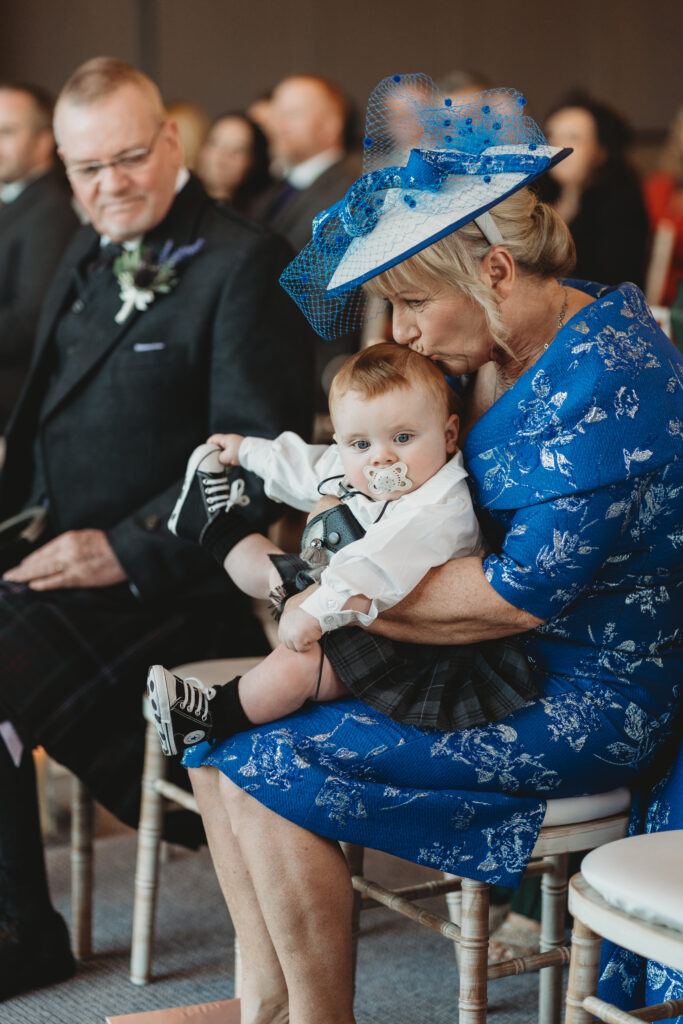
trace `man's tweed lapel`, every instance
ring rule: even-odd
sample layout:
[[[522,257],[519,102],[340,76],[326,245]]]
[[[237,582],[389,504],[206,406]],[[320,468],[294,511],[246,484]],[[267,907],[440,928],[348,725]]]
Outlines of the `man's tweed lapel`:
[[[122,325],[117,323],[115,317],[121,305],[118,295],[119,288],[111,269],[107,268],[104,273],[110,275],[108,280],[101,282],[102,316],[98,318],[88,343],[73,359],[62,376],[58,388],[52,393],[49,403],[42,409],[41,422],[48,418],[101,362],[114,347],[118,345],[141,316],[153,315],[154,302],[146,312],[133,310]],[[178,195],[164,220],[144,237],[143,243],[159,251],[168,240],[172,241],[174,249],[191,242],[204,203],[197,201],[204,195],[196,180],[191,179]],[[58,316],[62,313],[66,298],[73,284],[73,275],[88,255],[90,246],[85,244],[75,254],[59,279],[59,289],[53,289],[51,307],[52,314],[47,320],[39,342],[43,352],[56,327]],[[96,293],[92,301],[99,301]]]

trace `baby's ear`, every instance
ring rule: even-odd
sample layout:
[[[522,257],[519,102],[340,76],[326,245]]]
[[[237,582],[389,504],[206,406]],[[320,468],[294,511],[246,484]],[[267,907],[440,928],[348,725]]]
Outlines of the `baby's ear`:
[[[459,418],[456,414],[452,414],[448,419],[445,430],[446,450],[449,455],[454,453],[456,451],[459,429]]]

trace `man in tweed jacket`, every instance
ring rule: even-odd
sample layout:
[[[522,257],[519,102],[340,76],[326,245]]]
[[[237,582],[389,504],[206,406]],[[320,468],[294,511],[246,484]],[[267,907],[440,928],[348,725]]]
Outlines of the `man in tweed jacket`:
[[[44,303],[28,385],[8,427],[6,461],[0,482],[0,520],[33,506],[47,510],[43,536],[5,561],[0,591],[0,719],[12,722],[26,748],[18,767],[0,742],[0,998],[68,976],[74,970],[63,920],[52,910],[44,874],[30,748],[39,743],[82,778],[97,798],[131,825],[137,820],[144,731],[139,708],[147,664],[162,659],[174,663],[218,655],[259,653],[265,642],[249,606],[200,547],[176,540],[165,525],[181,485],[186,459],[195,445],[216,430],[273,436],[285,428],[308,431],[312,398],[310,333],[277,281],[291,253],[285,241],[216,207],[183,167],[176,126],[165,119],[158,91],[149,79],[118,60],[99,58],[80,67],[62,90],[54,116],[57,140],[74,192],[93,223],[79,232],[64,257]],[[248,513],[259,531],[274,517],[258,482],[250,480]],[[159,291],[155,268],[162,252],[181,253],[169,293]],[[121,277],[121,251],[111,253],[109,243],[121,243],[143,267],[135,288]]]

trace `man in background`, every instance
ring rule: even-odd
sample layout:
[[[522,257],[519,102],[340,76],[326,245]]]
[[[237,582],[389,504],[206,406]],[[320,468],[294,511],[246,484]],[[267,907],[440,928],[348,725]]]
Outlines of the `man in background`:
[[[351,109],[349,101],[340,88],[332,82],[319,76],[298,74],[283,79],[274,89],[269,109],[268,134],[274,169],[283,180],[266,198],[262,210],[257,211],[257,216],[286,238],[298,253],[312,237],[312,221],[316,215],[342,198],[359,173],[347,152],[351,127]],[[355,334],[335,341],[318,340],[316,351],[317,410],[327,412],[327,391],[332,377],[344,357],[358,348],[359,337]]]
[[[0,84],[0,433],[2,433],[23,384],[31,357],[36,326],[44,294],[66,245],[79,225],[71,203],[71,195],[66,182],[55,166],[54,136],[52,130],[52,100],[42,89],[31,85]]]

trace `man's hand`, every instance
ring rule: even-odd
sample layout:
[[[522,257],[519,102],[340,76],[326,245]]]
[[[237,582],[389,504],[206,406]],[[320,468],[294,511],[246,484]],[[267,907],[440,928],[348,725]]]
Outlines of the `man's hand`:
[[[221,434],[217,433],[212,435],[208,438],[206,443],[216,445],[223,449],[219,455],[219,460],[222,464],[232,466],[239,466],[239,449],[244,437],[236,434]]]
[[[307,594],[308,590],[289,599],[286,604],[280,621],[278,633],[280,642],[289,649],[300,652],[308,651],[322,635],[322,630],[317,620],[298,606]]]
[[[103,531],[94,529],[69,531],[55,538],[31,553],[18,565],[6,571],[3,578],[12,582],[27,583],[32,590],[39,591],[83,587],[102,587],[117,584],[126,580],[126,575]]]

